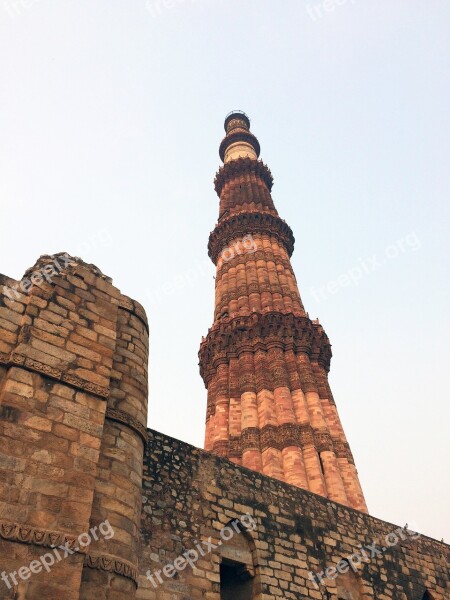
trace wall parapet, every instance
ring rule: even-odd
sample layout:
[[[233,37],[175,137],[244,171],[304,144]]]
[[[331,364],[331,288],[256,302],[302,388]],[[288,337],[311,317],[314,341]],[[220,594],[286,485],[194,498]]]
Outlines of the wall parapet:
[[[137,598],[161,598],[174,589],[170,580],[163,582],[155,592],[145,574],[159,569],[157,556],[164,556],[164,564],[172,563],[178,552],[173,540],[179,540],[179,549],[195,548],[194,540],[200,541],[210,536],[216,544],[222,527],[247,512],[255,520],[256,526],[251,535],[255,558],[255,588],[257,600],[266,600],[280,596],[280,588],[285,598],[322,599],[337,597],[336,585],[345,586],[346,578],[328,581],[316,587],[309,575],[327,569],[364,546],[377,545],[380,553],[359,565],[354,575],[362,591],[358,599],[422,600],[425,589],[431,590],[434,600],[445,600],[448,589],[447,563],[450,546],[424,535],[414,539],[403,528],[257,472],[148,428],[148,441],[144,467],[143,511],[141,571]],[[197,597],[199,590],[219,597],[221,556],[219,549],[200,559],[195,572],[187,569],[177,575],[176,587],[188,597]],[[397,531],[398,543],[381,551],[382,540]],[[163,501],[164,511],[158,509]]]

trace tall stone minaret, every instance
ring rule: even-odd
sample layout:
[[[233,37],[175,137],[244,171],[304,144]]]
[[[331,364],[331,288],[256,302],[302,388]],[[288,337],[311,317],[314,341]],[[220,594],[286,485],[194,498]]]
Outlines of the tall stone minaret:
[[[208,391],[205,448],[236,463],[362,511],[367,509],[352,455],[344,433],[327,379],[331,356],[330,342],[321,325],[310,319],[304,309],[290,261],[294,245],[292,230],[278,215],[271,196],[272,176],[267,166],[258,160],[260,149],[259,141],[250,131],[250,119],[241,111],[232,111],[225,120],[226,135],[220,145],[220,156],[224,164],[216,174],[215,189],[220,199],[219,220],[209,239],[209,255],[217,268],[216,276],[214,323],[200,347],[200,371]]]

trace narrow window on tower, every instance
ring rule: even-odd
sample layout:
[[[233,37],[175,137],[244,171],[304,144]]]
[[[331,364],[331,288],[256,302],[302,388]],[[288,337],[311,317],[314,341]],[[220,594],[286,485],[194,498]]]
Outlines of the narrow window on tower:
[[[432,595],[431,594],[428,590],[426,590],[423,596],[422,600],[434,600]]]
[[[320,460],[320,465],[322,473],[322,475],[325,475],[324,466],[322,458],[320,452],[318,452],[319,462]]]

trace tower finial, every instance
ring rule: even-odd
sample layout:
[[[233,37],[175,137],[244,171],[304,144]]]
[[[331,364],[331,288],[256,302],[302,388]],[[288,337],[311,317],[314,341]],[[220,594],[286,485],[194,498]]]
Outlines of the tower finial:
[[[226,135],[220,146],[219,153],[221,158],[224,163],[243,157],[248,157],[257,160],[260,152],[260,146],[258,140],[250,131],[250,119],[243,111],[237,110],[233,110],[226,116],[224,124]]]
[[[250,120],[247,114],[240,110],[232,110],[227,114],[225,119],[224,126],[226,133],[229,133],[231,130],[239,127],[248,130],[250,129]]]

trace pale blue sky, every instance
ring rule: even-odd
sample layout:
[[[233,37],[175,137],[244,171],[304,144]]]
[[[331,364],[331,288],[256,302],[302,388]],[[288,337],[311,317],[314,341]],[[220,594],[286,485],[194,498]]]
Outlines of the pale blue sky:
[[[0,4],[0,125],[1,255],[0,272],[19,278],[40,254],[67,251],[96,264],[125,293],[143,302],[151,323],[149,426],[201,447],[203,440],[206,394],[197,367],[199,341],[213,321],[214,269],[207,256],[206,243],[219,211],[212,182],[219,163],[218,150],[225,114],[236,107],[247,111],[275,180],[273,194],[278,210],[294,230],[297,245],[292,260],[306,309],[322,322],[334,346],[330,382],[356,461],[371,514],[398,524],[416,523],[421,532],[450,541],[449,486],[448,276],[450,5],[447,0],[349,0],[326,13],[318,0],[165,0],[134,0],[6,0]]]

